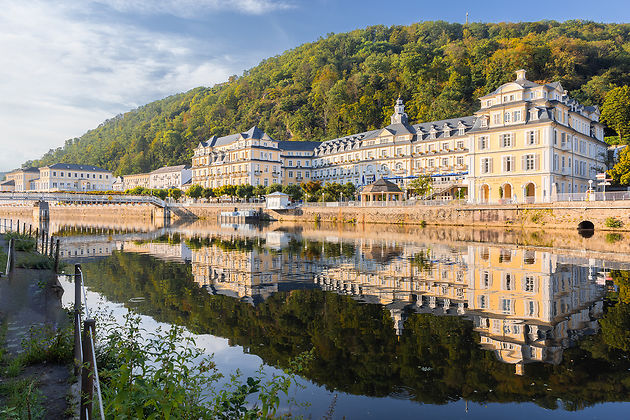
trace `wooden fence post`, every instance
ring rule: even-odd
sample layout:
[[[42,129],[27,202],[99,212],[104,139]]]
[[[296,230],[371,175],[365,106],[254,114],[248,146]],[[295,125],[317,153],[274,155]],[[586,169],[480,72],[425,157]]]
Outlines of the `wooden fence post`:
[[[82,353],[80,336],[81,332],[80,318],[81,308],[81,264],[75,264],[75,273],[74,277],[75,287],[74,319],[74,371],[75,375],[79,375],[79,370],[82,362],[81,353]]]
[[[9,247],[10,257],[10,268],[9,272],[13,272],[14,271],[16,258],[15,257],[15,239],[10,239]]]
[[[94,337],[95,323],[94,319],[88,319],[84,321],[83,337],[82,338],[83,356],[81,384],[81,405],[80,420],[92,420],[94,378],[94,369],[92,347],[91,341]]]
[[[59,253],[60,241],[58,238],[56,241],[55,255],[54,264],[54,270],[55,274],[58,273],[59,265]]]

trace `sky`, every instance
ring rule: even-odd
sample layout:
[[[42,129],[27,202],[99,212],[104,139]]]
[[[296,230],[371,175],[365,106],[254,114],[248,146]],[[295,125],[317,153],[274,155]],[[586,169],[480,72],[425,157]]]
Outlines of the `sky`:
[[[630,22],[630,7],[626,0],[601,0],[595,9],[592,1],[578,0],[536,3],[536,7],[529,8],[518,2],[495,1],[433,0],[169,0],[0,0],[0,172],[14,169],[27,160],[37,158],[50,149],[62,146],[66,139],[80,136],[109,118],[155,100],[199,86],[211,86],[254,66],[263,59],[325,36],[377,24],[404,25],[427,20],[441,20],[464,23],[467,11],[470,21],[490,22],[585,19],[603,22]]]

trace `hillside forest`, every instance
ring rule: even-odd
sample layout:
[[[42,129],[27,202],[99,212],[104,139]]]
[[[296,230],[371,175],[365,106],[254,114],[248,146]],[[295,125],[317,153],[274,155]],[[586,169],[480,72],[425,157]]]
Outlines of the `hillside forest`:
[[[401,95],[411,122],[422,122],[472,114],[479,106],[476,98],[513,79],[515,69],[526,68],[528,79],[539,82],[560,81],[571,96],[588,105],[602,105],[608,90],[630,84],[630,24],[604,24],[585,21],[459,24],[438,21],[417,23],[407,26],[374,26],[346,33],[332,34],[265,60],[255,67],[212,87],[200,87],[153,102],[108,120],[78,138],[67,139],[62,147],[52,149],[40,159],[24,163],[39,166],[60,162],[92,164],[111,170],[117,175],[145,172],[166,165],[189,163],[195,145],[212,135],[223,135],[246,130],[256,124],[277,140],[324,140],[386,126],[395,99]]]

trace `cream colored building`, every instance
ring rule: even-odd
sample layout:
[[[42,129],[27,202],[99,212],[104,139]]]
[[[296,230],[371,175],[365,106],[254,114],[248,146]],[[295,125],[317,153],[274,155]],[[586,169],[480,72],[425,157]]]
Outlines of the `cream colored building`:
[[[59,163],[39,168],[39,178],[30,181],[31,184],[30,189],[34,191],[112,191],[113,177],[111,172],[95,166]]]
[[[398,99],[395,106],[390,125],[381,129],[365,132],[323,142],[315,150],[312,178],[323,183],[335,182],[344,184],[350,182],[358,186],[368,185],[381,178],[397,183],[400,187],[404,187],[409,180],[422,176],[430,176],[434,181],[435,194],[452,193],[455,188],[462,188],[466,186],[468,144],[469,140],[468,132],[473,126],[475,120],[472,116],[412,125],[409,124],[402,100]]]
[[[138,173],[140,174],[123,175],[123,184],[122,189],[125,190],[132,189],[137,187],[141,187],[146,189],[150,188],[150,173]]]
[[[249,131],[221,137],[214,136],[205,142],[200,143],[194,152],[192,163],[192,184],[215,188],[225,185],[262,185],[300,183],[311,178],[310,172],[311,160],[316,142],[302,142],[276,141],[257,127],[252,127]]]
[[[490,94],[480,98],[482,108],[475,114],[476,120],[470,133],[469,172],[469,201],[478,203],[525,202],[546,202],[567,199],[566,194],[586,192],[589,187],[588,181],[605,168],[607,145],[604,141],[604,127],[599,121],[599,111],[597,107],[584,106],[568,96],[559,82],[542,85],[525,79],[525,70],[519,70],[515,81],[503,85]]]
[[[3,186],[3,190],[7,191],[11,191],[22,192],[31,190],[30,183],[34,180],[40,177],[40,171],[38,168],[30,167],[32,168],[18,169],[10,172],[5,175],[6,190]],[[11,189],[11,181],[14,183]]]

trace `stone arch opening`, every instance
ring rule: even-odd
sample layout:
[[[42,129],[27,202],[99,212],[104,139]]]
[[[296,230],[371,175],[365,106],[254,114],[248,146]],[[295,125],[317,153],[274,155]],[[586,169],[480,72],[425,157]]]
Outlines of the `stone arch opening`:
[[[594,224],[590,221],[586,220],[581,222],[578,224],[578,230],[594,230]]]
[[[486,184],[485,184],[481,186],[480,193],[480,198],[482,203],[487,203],[489,200],[490,194],[489,190],[489,186]]]

